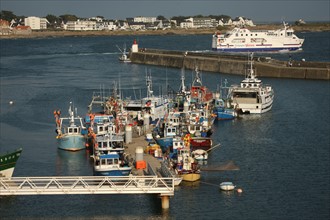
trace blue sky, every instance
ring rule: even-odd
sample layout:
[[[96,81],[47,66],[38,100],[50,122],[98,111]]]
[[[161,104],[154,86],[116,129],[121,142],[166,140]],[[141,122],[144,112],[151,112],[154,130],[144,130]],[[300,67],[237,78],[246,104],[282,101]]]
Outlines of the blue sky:
[[[0,0],[0,9],[10,11],[19,16],[33,16],[44,17],[49,14],[58,16],[66,14],[72,14],[84,18],[96,16],[103,16],[108,19],[124,19],[128,17],[143,16],[155,16],[162,15],[168,18],[181,15],[185,16],[202,14],[206,16],[211,14],[216,15],[224,14],[232,17],[243,16],[251,19],[256,22],[268,22],[295,21],[301,18],[307,21],[330,21],[330,0],[256,0],[252,1],[248,0],[168,0],[133,0],[120,0],[116,1],[112,0]]]

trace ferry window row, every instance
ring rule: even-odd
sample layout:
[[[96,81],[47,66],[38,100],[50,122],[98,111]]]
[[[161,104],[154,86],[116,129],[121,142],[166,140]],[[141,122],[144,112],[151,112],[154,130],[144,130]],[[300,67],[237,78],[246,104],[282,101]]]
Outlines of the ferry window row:
[[[236,37],[240,36],[238,35],[240,34],[236,33]],[[249,36],[249,34],[245,34],[245,36]],[[254,34],[254,36],[258,36],[258,34]],[[241,36],[244,36],[244,34],[241,34]],[[253,36],[253,34],[250,34],[250,36]]]

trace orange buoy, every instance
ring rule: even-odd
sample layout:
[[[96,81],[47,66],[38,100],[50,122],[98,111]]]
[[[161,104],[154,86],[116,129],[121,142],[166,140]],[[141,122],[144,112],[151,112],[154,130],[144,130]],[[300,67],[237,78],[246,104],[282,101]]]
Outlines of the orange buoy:
[[[244,191],[240,188],[238,188],[237,191],[238,193],[242,193]]]

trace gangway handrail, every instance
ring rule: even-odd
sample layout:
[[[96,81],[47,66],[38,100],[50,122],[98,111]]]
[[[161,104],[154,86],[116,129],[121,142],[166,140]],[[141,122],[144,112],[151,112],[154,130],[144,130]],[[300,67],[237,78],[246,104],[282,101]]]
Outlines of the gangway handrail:
[[[44,177],[22,177],[0,178],[0,195],[48,195],[71,194],[159,194],[162,196],[174,196],[174,178],[151,176],[126,176],[122,177],[112,176],[60,176],[46,176]]]

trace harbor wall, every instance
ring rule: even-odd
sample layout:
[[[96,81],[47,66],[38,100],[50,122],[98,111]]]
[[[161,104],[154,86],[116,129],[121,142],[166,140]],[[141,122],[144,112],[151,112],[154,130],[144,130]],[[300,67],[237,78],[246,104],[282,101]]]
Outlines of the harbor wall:
[[[247,57],[236,55],[227,55],[212,53],[200,53],[176,51],[159,50],[151,49],[140,49],[139,52],[130,54],[130,58],[133,63],[151,65],[163,66],[177,68],[194,69],[197,65],[200,71],[214,72],[239,75],[244,75],[247,63]],[[293,61],[292,66],[288,66],[288,63],[284,61],[275,60],[268,57],[255,57],[254,65],[256,68],[258,77],[290,78],[295,79],[303,79],[326,80],[330,80],[330,62],[313,62]]]

